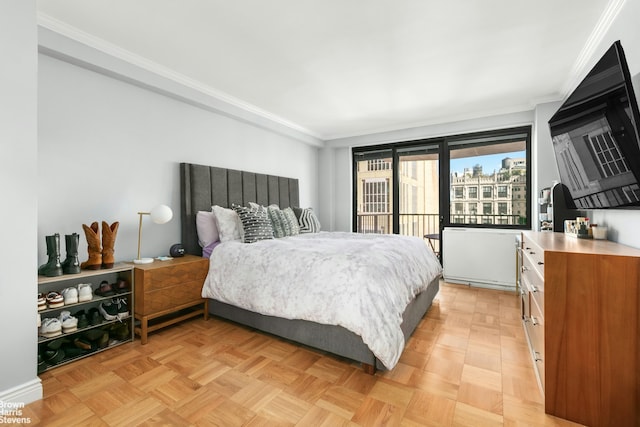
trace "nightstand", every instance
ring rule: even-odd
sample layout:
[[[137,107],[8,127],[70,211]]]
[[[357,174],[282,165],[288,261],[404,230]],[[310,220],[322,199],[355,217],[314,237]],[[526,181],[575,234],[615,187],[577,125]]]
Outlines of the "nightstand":
[[[134,315],[137,322],[134,329],[136,334],[140,336],[142,344],[146,344],[148,333],[198,315],[204,315],[204,319],[208,321],[208,300],[201,297],[201,292],[209,267],[209,259],[191,255],[164,261],[157,260],[150,264],[144,264],[134,265],[135,295],[134,302],[135,306]]]

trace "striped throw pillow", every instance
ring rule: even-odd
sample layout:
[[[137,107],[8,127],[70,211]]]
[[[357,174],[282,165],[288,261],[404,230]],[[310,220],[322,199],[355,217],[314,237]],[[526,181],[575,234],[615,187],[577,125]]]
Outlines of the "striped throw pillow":
[[[321,225],[312,208],[299,208],[297,207],[293,209],[297,217],[300,228],[300,233],[318,233],[321,229]]]

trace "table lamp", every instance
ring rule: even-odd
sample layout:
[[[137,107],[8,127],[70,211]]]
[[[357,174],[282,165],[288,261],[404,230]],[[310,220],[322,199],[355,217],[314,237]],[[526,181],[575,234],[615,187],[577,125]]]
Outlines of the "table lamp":
[[[141,258],[140,254],[141,246],[142,224],[144,214],[145,215],[149,215],[154,223],[161,224],[169,222],[172,218],[173,214],[171,208],[165,205],[158,205],[149,212],[138,212],[139,218],[138,247],[137,258],[132,262],[135,264],[148,264],[153,262],[155,260],[152,258]]]

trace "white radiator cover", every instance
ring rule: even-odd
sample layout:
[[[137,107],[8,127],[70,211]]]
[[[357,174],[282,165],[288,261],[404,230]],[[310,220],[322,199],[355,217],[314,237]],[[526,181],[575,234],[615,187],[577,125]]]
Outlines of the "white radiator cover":
[[[444,281],[500,289],[516,290],[516,236],[521,232],[514,230],[455,228],[445,228],[442,235],[443,271]]]

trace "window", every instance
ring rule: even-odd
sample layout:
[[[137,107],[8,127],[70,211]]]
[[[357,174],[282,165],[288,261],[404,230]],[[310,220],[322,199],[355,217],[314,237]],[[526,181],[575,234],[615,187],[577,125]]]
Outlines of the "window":
[[[499,131],[450,137],[447,142],[449,157],[449,184],[451,188],[464,187],[462,198],[453,193],[456,201],[478,200],[484,202],[478,207],[482,217],[477,217],[477,223],[486,225],[493,224],[506,228],[523,228],[531,222],[527,214],[531,208],[531,203],[527,189],[531,186],[529,174],[531,127],[524,127]],[[470,203],[468,213],[465,217],[469,224],[475,224]],[[515,209],[515,204],[521,205],[522,209]]]
[[[389,212],[389,191],[388,180],[380,178],[374,179],[365,180],[364,183],[363,196],[364,200],[363,211],[367,213],[385,213]]]
[[[530,163],[531,125],[514,128],[432,138],[428,139],[354,147],[352,151],[353,159],[353,202],[353,231],[397,233],[419,236],[436,233],[448,225],[526,229],[530,229],[531,193]],[[618,165],[616,155],[603,136],[605,142],[594,143],[594,157],[599,149],[602,158],[612,160],[606,165],[611,169]]]
[[[369,160],[367,163],[367,170],[369,171],[390,170],[391,170],[391,162],[387,160],[383,159],[377,159],[373,160]]]

